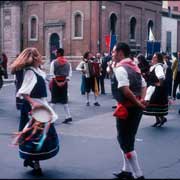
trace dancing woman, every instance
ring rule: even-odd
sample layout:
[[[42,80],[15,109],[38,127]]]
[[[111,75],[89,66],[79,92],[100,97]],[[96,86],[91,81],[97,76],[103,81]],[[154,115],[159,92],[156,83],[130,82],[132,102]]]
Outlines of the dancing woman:
[[[54,157],[58,153],[59,149],[59,142],[58,137],[56,131],[54,127],[54,122],[58,117],[51,107],[48,104],[46,99],[47,95],[45,80],[46,74],[40,68],[42,63],[42,58],[40,54],[36,48],[26,48],[17,58],[11,65],[12,73],[17,70],[24,69],[24,77],[23,82],[21,87],[18,91],[16,97],[23,97],[25,101],[24,100],[23,106],[21,110],[21,115],[19,127],[19,131],[22,131],[26,125],[30,120],[28,114],[31,110],[42,106],[42,105],[49,109],[52,115],[52,119],[49,130],[47,134],[47,137],[44,142],[41,149],[37,152],[36,143],[31,139],[26,141],[22,144],[19,145],[19,153],[21,158],[24,159],[24,165],[25,167],[29,166],[33,168],[33,172],[37,175],[41,175],[42,171],[40,167],[39,161],[47,159]]]
[[[143,113],[146,115],[154,116],[156,117],[156,121],[153,125],[153,127],[157,127],[156,126],[160,127],[168,120],[164,117],[168,114],[168,95],[167,91],[168,91],[166,84],[165,77],[165,75],[163,67],[163,57],[161,53],[155,53],[152,59],[152,65],[150,68],[150,73],[148,78],[149,82],[148,83],[149,85],[147,89],[147,93],[146,94],[145,99],[148,103],[147,107],[146,108]]]

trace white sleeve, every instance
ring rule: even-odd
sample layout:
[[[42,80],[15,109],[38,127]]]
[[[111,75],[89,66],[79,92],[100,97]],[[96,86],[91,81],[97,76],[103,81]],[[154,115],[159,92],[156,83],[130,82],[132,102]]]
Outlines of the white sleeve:
[[[72,68],[71,63],[69,63],[70,68],[69,71],[69,75],[65,78],[69,80],[70,80],[70,79],[72,76]]]
[[[150,101],[151,98],[153,93],[154,93],[155,89],[155,86],[149,86],[147,89],[146,94],[144,99],[146,100],[144,101]]]
[[[142,83],[142,87],[146,87],[147,85],[147,84],[144,78],[141,76]]]
[[[163,70],[163,67],[160,65],[159,65],[155,67],[155,73],[158,79],[163,79],[161,78],[165,79],[165,74]]]
[[[77,65],[76,70],[78,71],[82,71],[83,67],[82,69],[84,62],[82,61]]]
[[[19,97],[23,94],[25,94],[30,95],[30,94],[34,87],[37,82],[37,78],[35,74],[32,70],[27,70],[25,73],[22,85],[20,89],[18,91],[16,96]]]
[[[127,71],[122,67],[117,67],[119,68],[115,68],[114,70],[116,78],[118,82],[118,88],[120,88],[124,86],[129,86],[129,82],[128,75]]]
[[[54,60],[53,60],[50,65],[50,76],[54,76],[52,77],[56,76],[54,74]]]

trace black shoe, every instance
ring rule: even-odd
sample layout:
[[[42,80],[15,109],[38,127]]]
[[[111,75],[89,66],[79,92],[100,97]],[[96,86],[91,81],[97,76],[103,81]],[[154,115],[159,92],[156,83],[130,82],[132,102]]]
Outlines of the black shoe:
[[[95,102],[94,104],[95,106],[99,106],[101,105],[97,102]]]
[[[155,123],[151,126],[153,127],[157,127],[161,122],[159,121]]]
[[[69,118],[65,119],[62,123],[68,124],[66,123],[72,122],[72,118]]]
[[[114,109],[118,106],[114,105],[116,106],[112,106],[112,109]]]
[[[141,180],[145,180],[144,176],[141,176],[135,179]]]
[[[117,173],[113,173],[113,175],[114,175],[119,179],[134,179],[134,178],[131,172],[121,171],[123,172]]]
[[[160,122],[161,123],[157,126],[160,127],[163,125],[165,125],[163,124],[167,122],[167,118],[165,118]]]
[[[32,175],[38,176],[42,176],[43,175],[42,170],[43,169],[39,168],[37,169],[33,169],[32,173],[34,174]]]
[[[23,164],[25,168],[26,167],[31,166],[29,167],[34,168],[34,162],[31,160],[25,159]]]
[[[101,92],[101,95],[105,95],[106,93],[105,92]]]
[[[88,102],[87,101],[86,106],[90,106],[90,103]]]
[[[180,108],[178,112],[180,115]]]

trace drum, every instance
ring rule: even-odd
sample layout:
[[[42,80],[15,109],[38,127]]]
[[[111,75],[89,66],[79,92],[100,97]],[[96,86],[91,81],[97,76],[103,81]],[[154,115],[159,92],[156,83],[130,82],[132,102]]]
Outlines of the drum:
[[[39,122],[44,123],[50,122],[52,119],[52,114],[50,110],[46,107],[42,105],[42,106],[32,109],[31,114],[32,118]]]
[[[30,114],[31,114],[31,119],[26,125],[22,131],[15,134],[17,135],[13,141],[13,144],[16,145],[21,145],[27,141],[31,140],[35,135],[37,138],[37,134],[38,134],[40,138],[39,139],[39,144],[41,144],[37,147],[38,149],[42,146],[44,139],[45,139],[49,129],[51,122],[52,118],[52,114],[50,110],[46,107],[43,105],[33,109],[32,110]]]

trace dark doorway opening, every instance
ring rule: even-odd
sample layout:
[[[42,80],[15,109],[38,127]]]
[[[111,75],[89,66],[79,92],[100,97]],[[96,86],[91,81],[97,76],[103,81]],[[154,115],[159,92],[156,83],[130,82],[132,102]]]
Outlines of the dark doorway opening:
[[[50,38],[50,61],[53,61],[51,60],[56,59],[56,51],[60,46],[59,42],[60,40],[59,35],[57,33],[53,33]]]

